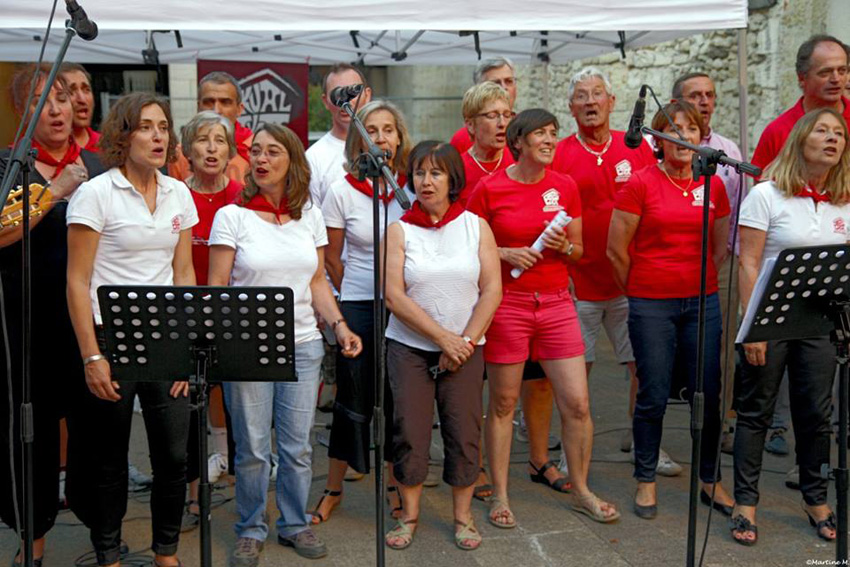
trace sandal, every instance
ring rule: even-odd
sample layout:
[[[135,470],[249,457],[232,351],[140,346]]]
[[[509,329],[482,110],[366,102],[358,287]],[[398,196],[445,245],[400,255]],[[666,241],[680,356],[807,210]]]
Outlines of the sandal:
[[[398,550],[402,550],[408,547],[412,544],[415,527],[418,519],[404,520],[400,518],[397,521],[397,525],[386,534],[385,539],[386,545],[392,549]],[[392,539],[398,539],[401,541],[394,544],[389,542]]]
[[[553,490],[560,493],[568,493],[572,490],[572,485],[568,478],[564,476],[559,477],[554,482],[544,475],[550,469],[554,468],[557,470],[557,465],[554,461],[549,460],[538,469],[530,460],[528,464],[535,472],[529,475],[532,482],[546,485]]]
[[[835,541],[837,533],[837,522],[835,514],[832,512],[824,519],[820,521],[816,521],[803,504],[803,509],[807,516],[811,526],[815,527],[818,537],[829,542]],[[835,535],[829,537],[824,530],[832,530]]]
[[[155,558],[154,558],[153,562],[153,566],[156,567],[165,567],[165,566],[157,562]],[[177,565],[173,567],[183,567],[183,566],[182,562],[178,559]]]
[[[730,530],[733,540],[737,543],[746,546],[752,546],[756,544],[758,539],[758,528],[748,519],[742,515],[738,514],[730,519]],[[747,533],[753,533],[753,540],[735,536],[743,536]]]
[[[398,520],[401,516],[402,511],[403,513],[403,501],[401,495],[397,486],[388,486],[386,490],[387,490],[387,501],[388,505],[392,507],[391,509],[390,513],[392,518]],[[399,505],[393,508],[390,494],[395,493],[398,499]]]
[[[489,521],[493,526],[504,529],[508,529],[515,528],[517,524],[514,514],[510,509],[508,503],[498,497],[495,496],[490,499],[491,506],[488,518]]]
[[[323,516],[319,511],[322,503],[327,496],[334,497],[342,497],[342,490],[337,490],[333,491],[328,489],[325,489],[317,504],[315,509],[309,513],[312,517],[310,522],[314,525],[326,522],[329,518],[331,513],[341,502],[341,498],[332,504],[327,517]]]
[[[492,496],[493,492],[493,486],[489,482],[484,484],[476,485],[473,491],[473,498],[474,498],[483,502],[488,502]],[[481,466],[479,473],[479,478],[482,473],[486,478],[486,473],[485,469]]]
[[[455,532],[455,542],[458,548],[469,551],[477,549],[480,545],[482,541],[482,537],[475,526],[473,518],[468,521],[470,522],[465,523],[455,519],[455,525],[461,527],[461,529]]]
[[[611,523],[617,521],[621,516],[619,511],[614,508],[614,513],[610,515],[606,515],[602,507],[604,503],[599,497],[592,493],[589,493],[583,496],[573,493],[570,504],[573,510],[589,517],[595,521],[601,523]]]

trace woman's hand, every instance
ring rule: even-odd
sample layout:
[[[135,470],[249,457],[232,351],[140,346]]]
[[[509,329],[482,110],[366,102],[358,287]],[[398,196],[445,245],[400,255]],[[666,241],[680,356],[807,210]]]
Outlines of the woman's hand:
[[[362,339],[356,334],[349,329],[345,321],[340,321],[334,330],[338,345],[340,346],[343,356],[349,358],[353,358],[357,356],[361,353],[363,348],[362,343]]]
[[[85,374],[87,386],[92,394],[103,400],[116,402],[122,398],[117,392],[120,388],[119,384],[111,379],[111,372],[109,363],[104,359],[91,362],[85,366]]]
[[[512,267],[526,270],[532,267],[537,261],[542,259],[543,255],[539,252],[529,247],[521,247],[517,248],[498,248],[500,259],[510,264]]]
[[[189,395],[189,391],[190,389],[188,381],[175,381],[170,389],[169,394],[174,398],[178,398],[182,394],[184,398]]]
[[[441,370],[447,370],[450,372],[455,372],[459,369],[459,365],[454,363],[447,357],[445,353],[441,353],[439,360],[438,367]]]
[[[560,253],[565,253],[568,245],[567,240],[567,233],[562,228],[548,222],[544,221],[544,227],[546,227],[543,234],[543,243],[546,248],[554,250]]]
[[[469,357],[473,354],[474,348],[462,337],[458,335],[450,333],[445,333],[442,338],[437,342],[444,356],[452,363],[459,367],[464,364]]]
[[[51,182],[50,190],[56,200],[70,197],[73,192],[84,182],[88,180],[88,173],[85,167],[73,164],[69,164],[63,169],[62,173]]]
[[[766,350],[767,342],[758,342],[756,343],[747,343],[743,344],[746,359],[749,364],[755,366],[764,366],[766,363]]]

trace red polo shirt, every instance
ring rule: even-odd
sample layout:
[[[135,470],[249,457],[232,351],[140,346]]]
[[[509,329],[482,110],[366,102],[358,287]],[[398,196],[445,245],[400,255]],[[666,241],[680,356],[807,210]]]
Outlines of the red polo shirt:
[[[764,170],[778,155],[797,121],[805,115],[802,96],[798,102],[770,123],[763,132],[753,155],[752,163]],[[844,108],[843,112],[844,120],[850,123],[850,99],[842,96],[842,100]]]
[[[616,194],[631,177],[632,173],[657,162],[648,143],[644,142],[635,150],[626,147],[623,141],[624,132],[611,130],[611,145],[602,157],[602,165],[597,165],[597,157],[583,148],[574,134],[559,142],[551,168],[555,171],[569,175],[577,184],[580,194],[582,213],[582,239],[584,250],[582,258],[571,270],[577,299],[587,301],[605,301],[621,296],[623,292],[615,283],[611,265],[606,254],[608,232]],[[592,151],[601,152],[605,146],[585,143]]]
[[[231,180],[223,190],[213,194],[205,194],[190,190],[194,202],[198,213],[199,221],[192,229],[192,253],[197,285],[207,285],[209,268],[209,245],[208,241],[216,212],[221,208],[234,202],[243,187],[241,183]]]
[[[478,184],[481,179],[487,177],[505,169],[509,166],[515,163],[512,155],[508,149],[504,147],[501,161],[497,160],[494,162],[480,162],[480,165],[474,160],[468,150],[461,153],[464,168],[466,184],[459,197],[459,201],[465,206],[473,190]]]
[[[544,221],[551,221],[560,210],[564,210],[573,218],[581,217],[581,204],[578,189],[574,181],[568,176],[547,170],[542,180],[533,184],[523,184],[509,178],[505,170],[481,180],[468,200],[467,208],[486,220],[493,231],[498,247],[530,247],[544,229]],[[503,287],[507,290],[526,292],[551,292],[567,287],[569,277],[566,256],[550,249],[545,249],[542,258],[515,280],[510,274],[512,266],[506,262],[501,262]]]
[[[627,296],[644,298],[684,298],[699,296],[701,271],[700,266],[702,236],[703,186],[701,182],[692,182],[689,194],[683,197],[682,188],[674,185],[657,165],[651,165],[634,173],[630,180],[616,196],[614,208],[641,216],[630,250],[631,263],[627,283]],[[729,203],[722,180],[716,176],[712,178],[709,236],[709,251],[713,249],[712,237],[715,220],[730,215]],[[707,278],[707,294],[716,293],[718,288],[716,267],[709,252]]]

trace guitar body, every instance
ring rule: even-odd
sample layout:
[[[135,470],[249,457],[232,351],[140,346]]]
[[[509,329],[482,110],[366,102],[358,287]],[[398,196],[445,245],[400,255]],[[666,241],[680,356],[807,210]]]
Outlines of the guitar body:
[[[20,186],[11,191],[5,205],[0,214],[0,230],[11,226],[16,227],[21,224],[23,217],[23,188]],[[52,194],[48,188],[39,184],[31,183],[29,187],[29,217],[37,217],[45,213],[48,209],[52,201]]]

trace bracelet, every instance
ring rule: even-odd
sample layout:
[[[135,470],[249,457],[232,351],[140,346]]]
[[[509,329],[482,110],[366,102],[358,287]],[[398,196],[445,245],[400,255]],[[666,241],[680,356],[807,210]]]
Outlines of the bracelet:
[[[574,245],[571,241],[569,244],[569,245],[564,253],[567,256],[571,256],[572,253],[574,249]]]
[[[472,338],[466,335],[465,335],[461,338],[465,341],[472,346],[473,349],[475,349],[477,345],[475,343],[472,339]]]
[[[84,366],[86,366],[93,362],[100,360],[105,360],[106,358],[104,355],[99,353],[85,358],[84,357],[83,362]]]
[[[344,318],[341,318],[331,323],[331,327],[332,331],[335,331],[338,325],[343,323],[347,324],[347,323]]]

